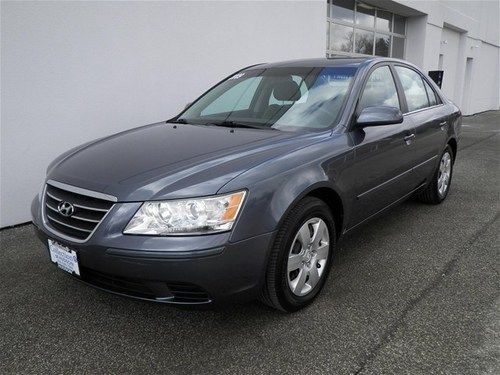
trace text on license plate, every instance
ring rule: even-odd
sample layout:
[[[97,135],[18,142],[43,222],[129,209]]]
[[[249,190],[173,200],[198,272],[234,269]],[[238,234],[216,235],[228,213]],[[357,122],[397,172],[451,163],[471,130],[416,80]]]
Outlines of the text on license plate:
[[[52,262],[57,263],[58,267],[72,274],[74,273],[80,277],[80,273],[76,251],[70,249],[54,241],[49,239],[48,242],[49,249]]]

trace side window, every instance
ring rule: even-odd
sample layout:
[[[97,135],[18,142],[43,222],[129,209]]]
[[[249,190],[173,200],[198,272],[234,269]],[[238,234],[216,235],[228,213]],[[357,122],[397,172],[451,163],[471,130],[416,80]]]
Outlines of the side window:
[[[400,108],[398,96],[395,83],[389,67],[387,65],[374,70],[368,79],[360,100],[359,109],[361,110],[367,107],[378,106],[390,106]]]
[[[402,84],[408,107],[408,111],[414,111],[423,108],[428,107],[429,103],[423,81],[421,77],[418,73],[411,69],[404,67],[400,66],[396,66],[395,68]]]
[[[429,101],[430,106],[433,106],[438,104],[435,92],[425,80],[423,80],[427,93]]]
[[[262,78],[263,77],[251,77],[238,83],[224,93],[207,106],[201,113],[202,116],[211,115],[226,112],[228,108],[232,108],[232,111],[236,111],[249,109],[253,97]]]

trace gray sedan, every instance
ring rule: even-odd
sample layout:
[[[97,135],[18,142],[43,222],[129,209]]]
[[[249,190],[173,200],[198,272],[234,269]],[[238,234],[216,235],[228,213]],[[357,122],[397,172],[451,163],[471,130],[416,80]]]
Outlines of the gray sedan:
[[[287,312],[296,311],[311,303],[321,290],[329,273],[339,238],[409,197],[416,195],[425,203],[440,204],[449,192],[461,123],[461,111],[442,94],[437,86],[415,66],[401,60],[382,58],[339,57],[330,59],[313,59],[254,65],[234,73],[209,90],[177,116],[167,121],[141,127],[88,143],[66,152],[51,163],[43,190],[33,201],[32,214],[37,234],[47,247],[50,260],[85,283],[121,295],[171,304],[199,305],[260,299],[268,305]]]

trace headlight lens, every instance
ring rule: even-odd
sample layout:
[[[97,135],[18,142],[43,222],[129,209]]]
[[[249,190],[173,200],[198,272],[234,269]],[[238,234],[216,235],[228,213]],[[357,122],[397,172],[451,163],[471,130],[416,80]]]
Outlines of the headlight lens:
[[[130,221],[124,231],[125,234],[162,235],[176,235],[199,234],[227,231],[231,229],[236,219],[246,195],[246,191],[242,191],[224,195],[200,198],[145,202]]]

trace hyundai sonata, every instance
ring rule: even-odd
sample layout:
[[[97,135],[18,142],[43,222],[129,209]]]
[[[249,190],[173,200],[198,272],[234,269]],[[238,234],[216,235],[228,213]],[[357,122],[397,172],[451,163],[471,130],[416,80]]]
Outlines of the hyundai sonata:
[[[89,143],[65,152],[49,165],[43,190],[33,201],[32,214],[37,233],[48,249],[48,256],[58,267],[93,286],[122,295],[171,304],[204,304],[259,299],[282,311],[295,311],[311,303],[325,283],[339,238],[412,195],[430,204],[440,204],[449,193],[461,123],[461,111],[442,94],[437,86],[414,65],[396,59],[344,57],[328,59],[313,59],[254,65],[234,73],[209,90],[173,119],[130,130]]]

